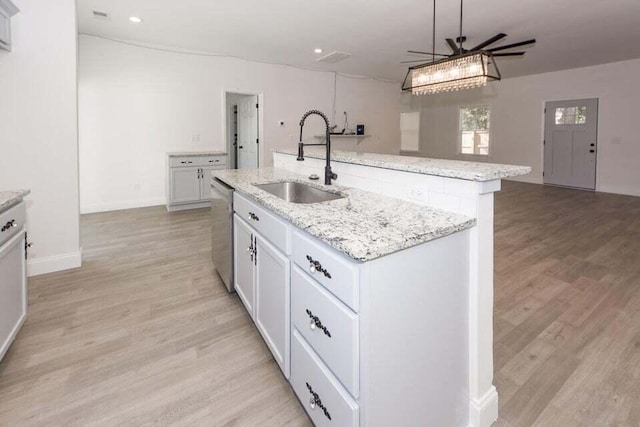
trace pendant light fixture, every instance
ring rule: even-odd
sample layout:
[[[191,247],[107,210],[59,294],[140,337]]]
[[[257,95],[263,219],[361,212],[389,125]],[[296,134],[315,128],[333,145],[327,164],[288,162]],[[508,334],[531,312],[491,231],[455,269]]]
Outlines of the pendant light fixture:
[[[433,25],[431,62],[420,64],[409,68],[403,83],[402,89],[415,95],[432,94],[467,89],[484,86],[489,81],[502,79],[491,51],[473,49],[469,52],[462,48],[462,44],[465,39],[462,34],[463,10],[463,0],[460,3],[460,35],[457,40],[459,46],[453,55],[444,55],[435,53],[436,0],[433,1]],[[446,56],[446,58],[437,60],[435,56]],[[413,51],[411,53],[421,53]]]

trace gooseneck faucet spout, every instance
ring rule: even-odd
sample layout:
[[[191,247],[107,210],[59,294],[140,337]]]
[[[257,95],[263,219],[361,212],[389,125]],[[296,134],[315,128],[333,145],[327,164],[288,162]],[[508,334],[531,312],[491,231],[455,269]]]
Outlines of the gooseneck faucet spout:
[[[297,161],[304,161],[304,146],[326,146],[325,185],[331,185],[331,181],[337,178],[337,174],[332,172],[330,162],[331,145],[330,136],[330,124],[325,114],[317,110],[310,110],[303,115],[300,121],[300,137],[298,145],[298,152]],[[306,144],[302,142],[303,129],[306,119],[311,115],[318,115],[324,120],[326,127],[325,144]]]

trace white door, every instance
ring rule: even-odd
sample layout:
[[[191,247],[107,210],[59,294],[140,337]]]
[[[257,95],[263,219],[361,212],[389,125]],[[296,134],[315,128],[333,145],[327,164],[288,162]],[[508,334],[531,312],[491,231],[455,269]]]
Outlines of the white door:
[[[285,376],[289,378],[290,314],[290,303],[289,280],[290,270],[288,258],[259,235],[257,236],[256,273],[256,311],[255,322],[264,339]]]
[[[236,215],[234,215],[234,286],[237,293],[251,317],[254,318],[255,295],[255,257],[254,253],[255,243],[255,234],[252,228]]]
[[[249,168],[258,168],[258,117],[257,96],[246,96],[238,104],[238,169]]]
[[[194,167],[188,167],[184,168],[170,168],[171,177],[170,181],[171,185],[171,203],[178,203],[200,201],[202,192],[200,177],[200,168]]]
[[[596,177],[598,99],[584,99],[548,102],[545,106],[544,172],[544,183],[549,184],[595,190]]]

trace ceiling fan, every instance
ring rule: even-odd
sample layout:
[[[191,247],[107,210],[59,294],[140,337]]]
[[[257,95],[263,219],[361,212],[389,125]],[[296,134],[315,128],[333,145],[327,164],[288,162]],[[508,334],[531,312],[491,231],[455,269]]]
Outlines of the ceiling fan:
[[[523,56],[526,52],[522,51],[514,52],[507,52],[493,53],[513,48],[530,45],[535,43],[536,39],[531,39],[516,43],[509,44],[487,49],[486,48],[508,36],[504,33],[500,33],[469,49],[464,49],[463,44],[467,39],[463,34],[463,0],[460,0],[460,13],[459,36],[454,40],[450,38],[445,39],[452,52],[448,54],[435,53],[436,19],[436,0],[433,0],[433,7],[432,48],[431,52],[412,50],[408,50],[407,54],[428,55],[432,57],[431,62],[436,62],[436,57],[443,58],[453,58],[467,54],[472,54],[475,52],[486,52],[493,57]],[[424,59],[418,60],[403,61],[402,63],[424,62]]]
[[[449,54],[444,54],[412,50],[408,50],[407,53],[413,54],[435,56],[445,58],[450,58],[470,53],[483,51],[490,52],[493,57],[500,57],[523,56],[526,52],[522,51],[512,52],[500,52],[502,51],[518,47],[530,45],[535,43],[536,39],[531,39],[520,42],[489,48],[488,47],[508,36],[503,33],[499,33],[494,36],[475,46],[469,49],[463,48],[463,43],[467,40],[466,36],[458,36],[455,40],[451,38],[445,39],[452,52]],[[424,59],[417,60],[403,61],[402,63],[424,62]]]

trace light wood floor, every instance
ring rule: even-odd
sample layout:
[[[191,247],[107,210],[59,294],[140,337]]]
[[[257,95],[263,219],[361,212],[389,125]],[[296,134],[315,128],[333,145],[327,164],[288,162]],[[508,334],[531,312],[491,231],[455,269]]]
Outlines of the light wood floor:
[[[145,425],[248,426],[310,425],[308,420],[235,295],[228,295],[210,264],[209,212],[205,209],[167,214],[163,206],[82,216],[84,263],[82,269],[30,278],[30,317],[0,367],[0,426],[141,426]],[[506,182],[496,198],[496,241],[495,382],[500,394],[500,427],[539,426],[640,426],[640,199]]]

